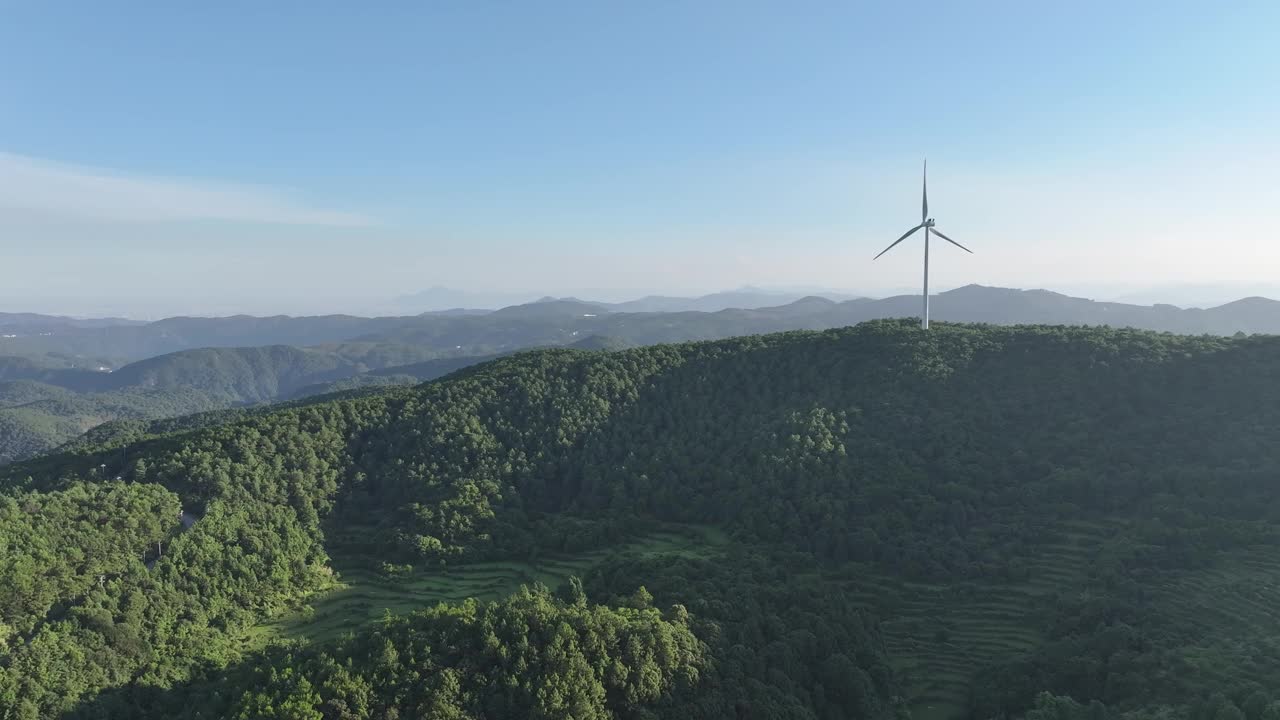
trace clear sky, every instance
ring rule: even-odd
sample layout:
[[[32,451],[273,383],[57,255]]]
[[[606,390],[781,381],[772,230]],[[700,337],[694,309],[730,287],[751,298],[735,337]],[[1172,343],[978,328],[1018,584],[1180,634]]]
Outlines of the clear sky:
[[[0,310],[131,313],[361,310],[429,286],[546,293],[706,292],[743,285],[826,287],[872,293],[919,286],[920,244],[906,243],[872,264],[871,257],[918,220],[920,158],[930,159],[931,208],[940,228],[978,253],[937,247],[934,282],[942,288],[970,282],[1112,294],[1180,284],[1252,286],[1280,280],[1280,174],[1280,2],[990,2],[946,3],[428,1],[424,2],[0,2]]]

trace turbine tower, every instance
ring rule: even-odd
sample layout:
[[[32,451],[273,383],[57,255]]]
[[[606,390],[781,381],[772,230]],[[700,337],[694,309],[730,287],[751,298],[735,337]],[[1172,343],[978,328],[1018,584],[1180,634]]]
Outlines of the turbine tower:
[[[922,228],[925,230],[924,243],[923,307],[921,328],[927,330],[929,326],[929,244],[930,234],[935,234],[954,245],[972,254],[972,251],[955,241],[936,229],[934,219],[928,217],[927,189],[927,159],[924,165],[922,204],[922,220],[920,224],[910,229],[888,247],[872,259],[878,258]]]

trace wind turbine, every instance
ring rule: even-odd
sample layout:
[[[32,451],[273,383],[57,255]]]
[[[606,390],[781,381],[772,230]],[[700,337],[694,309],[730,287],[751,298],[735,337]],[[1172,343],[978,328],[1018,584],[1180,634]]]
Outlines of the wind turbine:
[[[927,159],[924,165],[922,204],[922,220],[920,224],[910,229],[873,259],[877,259],[884,254],[922,228],[925,230],[924,243],[924,271],[922,329],[928,330],[929,324],[929,241],[931,233],[972,254],[972,251],[955,241],[936,229],[934,219],[928,216],[927,189]]]

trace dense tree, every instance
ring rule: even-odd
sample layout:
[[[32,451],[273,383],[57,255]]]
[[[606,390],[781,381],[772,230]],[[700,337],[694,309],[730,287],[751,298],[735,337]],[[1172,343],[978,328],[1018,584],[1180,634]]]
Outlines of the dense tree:
[[[161,698],[144,688],[109,695],[74,712],[72,717],[199,718],[466,718],[503,717],[604,719],[618,717],[645,717],[642,712],[696,686],[706,660],[704,649],[688,628],[688,616],[677,607],[664,613],[650,607],[606,607],[556,601],[545,588],[526,589],[500,603],[443,606],[391,620],[329,648],[282,648],[263,653],[229,670],[211,672]]]

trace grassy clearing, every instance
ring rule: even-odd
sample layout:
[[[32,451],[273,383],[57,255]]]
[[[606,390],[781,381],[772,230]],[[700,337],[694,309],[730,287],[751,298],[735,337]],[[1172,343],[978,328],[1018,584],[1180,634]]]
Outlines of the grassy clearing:
[[[329,640],[382,618],[386,614],[403,614],[441,603],[456,603],[466,599],[495,600],[510,594],[521,586],[541,583],[554,589],[574,575],[580,575],[615,552],[645,555],[674,554],[705,557],[716,552],[727,540],[720,529],[700,526],[673,526],[619,545],[582,553],[542,556],[530,562],[506,561],[481,562],[436,570],[421,569],[399,577],[387,577],[368,568],[336,560],[334,564],[338,579],[333,589],[318,596],[302,609],[255,628],[248,641],[251,646],[260,646],[275,638]]]

